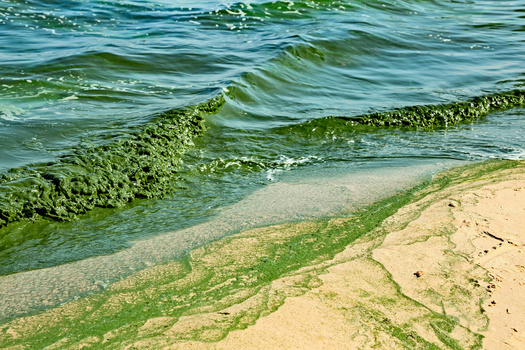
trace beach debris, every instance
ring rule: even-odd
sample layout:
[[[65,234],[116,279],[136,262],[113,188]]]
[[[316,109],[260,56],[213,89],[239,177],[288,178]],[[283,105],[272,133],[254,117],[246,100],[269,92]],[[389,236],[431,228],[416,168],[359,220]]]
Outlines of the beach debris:
[[[424,275],[424,271],[419,270],[415,272],[414,275],[418,278],[422,277]]]
[[[455,208],[459,206],[459,203],[454,201],[452,201],[448,204],[450,207],[454,207]]]
[[[482,233],[487,235],[492,238],[502,242],[506,241],[504,239],[493,234],[485,230],[485,231],[482,232]]]

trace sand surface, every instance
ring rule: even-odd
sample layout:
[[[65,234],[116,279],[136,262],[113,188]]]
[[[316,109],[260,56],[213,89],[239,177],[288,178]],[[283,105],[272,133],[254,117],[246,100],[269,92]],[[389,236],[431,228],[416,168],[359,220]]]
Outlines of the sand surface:
[[[360,225],[360,219],[353,217],[331,219],[328,223],[308,222],[273,226],[249,230],[192,251],[188,260],[152,267],[111,286],[105,294],[76,301],[31,317],[20,318],[0,326],[0,347],[15,349],[36,348],[34,344],[47,336],[46,330],[58,329],[60,334],[46,349],[321,349],[525,349],[525,265],[525,161],[514,168],[487,172],[473,176],[468,169],[451,176],[450,184],[441,188],[432,185],[415,194],[416,199],[333,255],[312,244],[311,249],[320,251],[308,263],[293,268],[293,258],[278,266],[279,258],[298,253],[291,246],[307,244]],[[258,271],[272,261],[281,269],[270,278]],[[124,314],[127,321],[101,327]],[[79,323],[86,325],[83,335],[75,335]],[[177,306],[161,310],[159,305],[171,302]]]
[[[472,190],[464,189],[465,184],[450,189],[450,195],[426,208],[417,219],[412,221],[402,230],[389,233],[377,247],[370,249],[370,242],[362,246],[355,244],[336,256],[326,274],[321,275],[322,285],[301,296],[288,298],[278,310],[247,329],[232,332],[223,340],[215,344],[187,343],[172,348],[233,349],[362,349],[379,347],[386,349],[405,348],[396,338],[367,319],[362,310],[387,309],[384,314],[403,323],[413,321],[423,312],[404,300],[397,300],[401,294],[434,312],[457,317],[464,328],[457,331],[458,340],[468,340],[467,336],[461,333],[476,332],[484,337],[483,349],[525,349],[525,243],[525,175],[515,180],[504,180]],[[427,328],[424,321],[419,326],[416,321],[413,329],[419,328],[419,334],[439,346],[439,341]],[[390,311],[388,305],[371,305],[372,300],[391,297],[394,304]],[[421,203],[416,203],[396,214],[401,216]],[[464,348],[477,345],[465,343]]]
[[[476,183],[462,184],[448,190],[448,195],[432,204],[402,230],[390,232],[377,247],[369,248],[376,243],[353,244],[333,259],[326,273],[321,275],[322,285],[300,296],[288,298],[277,311],[258,320],[256,324],[245,329],[232,332],[220,342],[211,344],[192,342],[172,346],[183,349],[362,349],[379,347],[385,349],[406,348],[396,338],[367,319],[364,310],[384,309],[386,315],[403,323],[416,319],[424,309],[458,318],[464,328],[457,331],[459,339],[469,339],[463,333],[474,332],[483,336],[483,349],[525,349],[525,242],[525,175],[500,177],[494,184],[490,183],[477,189]],[[419,325],[414,325],[421,335],[439,346],[439,340],[427,328],[424,321]],[[401,216],[416,210],[417,206],[436,198],[425,198],[421,201],[403,209],[390,221],[402,221]],[[388,305],[368,304],[390,296],[394,305],[390,311]],[[403,300],[397,300],[400,293],[425,308],[417,308]],[[465,343],[464,348],[477,345]]]

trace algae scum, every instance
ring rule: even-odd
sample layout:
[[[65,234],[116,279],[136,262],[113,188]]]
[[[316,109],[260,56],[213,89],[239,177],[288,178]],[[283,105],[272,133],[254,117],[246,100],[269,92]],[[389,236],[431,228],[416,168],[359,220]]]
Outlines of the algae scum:
[[[333,300],[351,324],[360,324],[368,345],[382,347],[394,344],[403,348],[448,349],[481,349],[482,335],[461,325],[459,318],[434,311],[403,294],[386,270],[370,256],[372,249],[380,245],[385,235],[402,229],[429,206],[454,194],[454,186],[472,183],[477,186],[476,181],[496,175],[503,169],[512,172],[523,168],[523,162],[488,162],[480,166],[468,166],[440,175],[433,183],[375,204],[349,218],[279,225],[245,231],[195,250],[185,258],[163,265],[151,267],[110,286],[106,291],[33,316],[11,321],[0,326],[3,336],[0,345],[6,347],[15,345],[60,348],[92,347],[99,348],[154,348],[196,341],[207,343],[224,339],[229,333],[252,325],[260,318],[277,310],[287,298],[302,295],[331,282],[322,280],[329,268],[349,264],[348,277],[361,282],[354,289],[361,294],[347,298],[342,294],[316,292],[325,300]],[[479,318],[482,325],[486,317],[473,296],[485,298],[484,289],[466,282],[464,293],[456,294],[447,303],[465,311],[465,305],[474,305],[468,317]],[[388,220],[400,207],[413,203],[415,209]],[[450,280],[462,285],[471,275],[451,276]],[[355,248],[343,253],[348,244],[354,244]],[[485,278],[482,272],[477,272],[477,279]]]
[[[137,198],[158,198],[174,190],[173,182],[180,160],[180,156],[192,143],[194,138],[202,134],[204,130],[203,113],[210,113],[216,111],[224,101],[221,97],[201,105],[183,110],[172,110],[157,115],[151,124],[132,130],[126,135],[118,135],[115,140],[99,146],[81,145],[75,148],[72,154],[60,157],[57,162],[18,169],[13,169],[0,177],[0,226],[25,218],[32,218],[38,215],[48,218],[60,220],[67,220],[78,214],[84,213],[96,207],[118,207]]]
[[[68,220],[96,207],[118,207],[137,198],[159,198],[175,190],[173,185],[181,155],[205,129],[203,113],[216,113],[225,101],[222,96],[197,106],[179,110],[172,110],[156,115],[153,123],[131,131],[126,135],[118,135],[114,141],[98,146],[79,145],[72,154],[63,156],[56,162],[50,164],[36,165],[20,169],[12,169],[0,177],[0,227],[17,220],[39,216],[60,220]],[[439,105],[408,107],[391,112],[339,118],[357,124],[376,126],[395,126],[431,128],[445,126],[482,117],[491,112],[525,105],[525,91],[515,90],[509,92],[479,97],[463,102]]]
[[[187,6],[174,2],[125,3],[92,1],[54,5],[43,2],[6,2],[0,15],[0,24],[7,48],[3,54],[0,111],[0,228],[4,259],[19,259],[27,248],[48,266],[102,253],[100,245],[109,253],[122,249],[132,240],[208,219],[220,207],[237,202],[256,189],[278,179],[280,174],[294,168],[353,169],[360,166],[380,167],[381,162],[395,159],[407,166],[415,159],[483,160],[490,158],[519,158],[523,152],[521,110],[511,108],[523,105],[523,37],[522,4],[518,1],[505,1],[505,10],[487,0],[473,3],[398,1],[320,1],[227,3],[205,0]],[[45,225],[47,219],[69,220],[96,208],[121,207],[126,219],[91,229],[81,223],[63,227],[86,238],[86,255],[49,259],[43,251],[66,245],[61,227]],[[104,240],[115,228],[131,233],[134,220],[144,233],[115,239],[115,246]],[[30,226],[31,219],[42,225],[47,234],[37,238]],[[393,125],[404,129],[376,128]],[[134,199],[154,199],[143,203]]]

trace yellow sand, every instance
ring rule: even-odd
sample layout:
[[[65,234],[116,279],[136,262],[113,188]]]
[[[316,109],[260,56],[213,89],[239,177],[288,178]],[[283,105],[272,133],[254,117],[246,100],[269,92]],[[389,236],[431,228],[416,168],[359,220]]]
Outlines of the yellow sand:
[[[504,172],[497,181],[487,179],[455,186],[440,194],[444,197],[425,209],[419,217],[402,230],[394,230],[385,237],[354,244],[325,264],[330,266],[327,273],[320,276],[322,285],[300,296],[287,298],[284,304],[275,312],[258,320],[256,324],[245,329],[231,332],[225,339],[216,343],[191,342],[176,344],[169,347],[175,349],[366,349],[378,346],[385,349],[403,348],[396,339],[388,334],[374,331],[374,321],[366,320],[366,309],[380,309],[387,315],[397,320],[413,318],[423,311],[398,301],[393,309],[388,310],[388,306],[367,303],[366,298],[371,295],[387,297],[397,294],[396,283],[401,293],[432,311],[458,317],[463,326],[484,336],[483,349],[525,349],[525,178],[523,174],[505,176]],[[422,205],[437,199],[435,195],[400,210],[389,222],[393,225]],[[417,333],[438,344],[436,337],[422,325]],[[485,181],[487,185],[475,189]],[[414,274],[420,270],[420,278]]]

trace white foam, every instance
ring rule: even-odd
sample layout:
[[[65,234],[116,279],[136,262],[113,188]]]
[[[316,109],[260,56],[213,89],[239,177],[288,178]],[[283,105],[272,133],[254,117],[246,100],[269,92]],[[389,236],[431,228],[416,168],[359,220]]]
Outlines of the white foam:
[[[60,99],[60,101],[64,101],[77,100],[78,98],[78,96],[74,94],[73,95],[65,97],[65,98]]]
[[[513,160],[521,160],[525,159],[525,150],[520,150],[522,151],[517,151],[512,154],[506,156],[504,159]]]
[[[0,118],[5,120],[8,121],[17,121],[23,119],[18,117],[19,115],[23,114],[24,110],[20,108],[13,105],[0,105]]]

